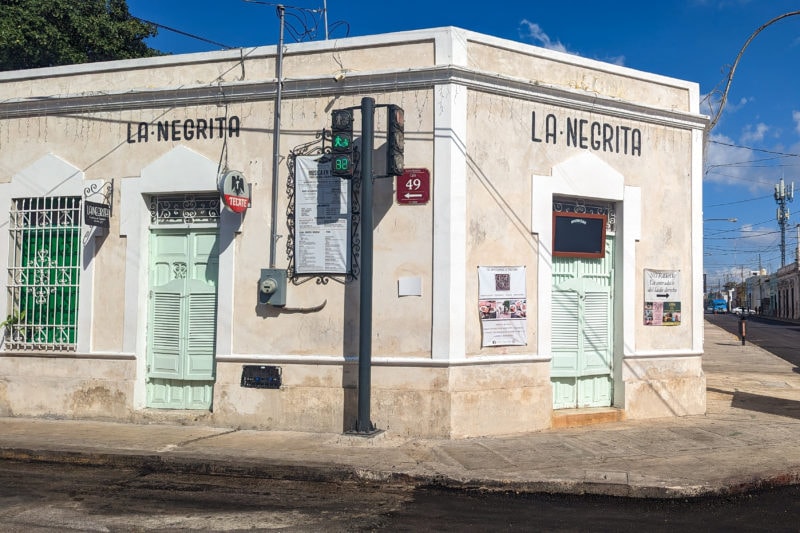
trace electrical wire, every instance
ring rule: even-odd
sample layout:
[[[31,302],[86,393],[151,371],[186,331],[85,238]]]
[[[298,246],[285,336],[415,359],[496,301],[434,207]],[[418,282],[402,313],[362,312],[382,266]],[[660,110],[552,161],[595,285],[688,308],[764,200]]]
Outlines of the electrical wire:
[[[726,206],[756,201],[772,197],[772,193],[768,195],[760,196],[754,198],[723,203],[715,204],[704,206],[704,208],[709,208]]]
[[[221,47],[225,49],[233,49],[238,47],[229,46],[224,44],[213,41],[209,39],[180,30],[158,23],[144,19],[140,18],[141,17],[132,16],[132,18],[151,25],[188,37]]]
[[[747,146],[724,142],[711,140],[709,143],[714,144],[736,148],[744,149],[771,154],[789,157],[800,157],[800,154],[781,152]]]
[[[249,3],[275,7],[283,9],[285,14],[284,22],[286,31],[295,42],[304,42],[315,40],[318,36],[320,26],[323,22],[324,12],[324,8],[308,8],[297,6],[291,6],[279,3],[260,0],[243,0],[244,2]],[[344,37],[349,37],[350,31],[350,24],[344,21],[336,21],[328,25],[328,33],[332,33],[335,30],[343,26],[347,28]],[[290,22],[290,17],[294,22]]]

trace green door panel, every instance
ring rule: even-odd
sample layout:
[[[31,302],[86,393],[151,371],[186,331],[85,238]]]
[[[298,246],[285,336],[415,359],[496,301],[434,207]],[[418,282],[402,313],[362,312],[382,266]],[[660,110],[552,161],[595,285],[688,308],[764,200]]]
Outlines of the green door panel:
[[[214,364],[216,325],[216,292],[202,294],[191,294],[186,297],[187,309],[186,338],[186,351],[187,367],[183,379],[192,380],[212,380],[214,376]]]
[[[148,407],[183,409],[210,409],[215,376],[216,326],[218,258],[218,238],[215,230],[162,230],[151,233],[150,306],[148,326]]]
[[[573,376],[577,374],[578,353],[580,346],[579,338],[580,332],[578,319],[579,313],[579,302],[578,293],[570,290],[559,290],[553,292],[552,319],[552,353],[551,376]]]
[[[152,293],[150,309],[151,320],[149,329],[150,333],[148,343],[151,352],[148,373],[148,377],[155,377],[175,379],[181,378],[183,372],[181,350],[181,328],[180,311],[182,294],[178,292],[157,291]]]
[[[551,330],[552,348],[551,377],[555,409],[583,407],[610,406],[612,401],[613,377],[613,257],[614,243],[613,236],[608,236],[606,242],[606,254],[604,258],[596,259],[553,257],[552,322]]]

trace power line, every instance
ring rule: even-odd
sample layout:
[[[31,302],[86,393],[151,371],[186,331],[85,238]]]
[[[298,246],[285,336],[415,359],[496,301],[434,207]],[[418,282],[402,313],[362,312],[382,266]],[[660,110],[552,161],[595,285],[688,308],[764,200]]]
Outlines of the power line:
[[[751,238],[759,238],[771,235],[780,233],[780,231],[773,231],[769,232],[758,233],[753,235],[741,235],[733,237],[709,237],[704,240],[735,240]]]
[[[198,40],[221,47],[225,49],[232,49],[237,47],[230,46],[207,39],[203,37],[186,32],[164,25],[144,19],[139,17],[131,16],[134,18],[142,22],[185,36]]]
[[[302,42],[316,39],[321,23],[323,26],[325,39],[329,39],[329,33],[341,27],[345,27],[345,37],[349,37],[350,27],[348,23],[344,21],[338,21],[328,24],[327,15],[327,6],[324,4],[322,8],[308,8],[304,7],[287,5],[276,2],[272,2],[261,0],[243,0],[244,2],[274,7],[283,9],[285,14],[284,22],[286,30],[295,42]],[[295,24],[292,24],[288,19],[294,19]]]
[[[714,144],[736,148],[744,149],[754,151],[783,156],[788,157],[800,157],[800,154],[781,152],[747,146],[724,142],[711,140],[709,143]]]
[[[715,204],[705,206],[704,208],[709,208],[725,206],[756,201],[772,197],[771,193],[770,195],[766,195],[750,199],[734,201],[730,202]]]

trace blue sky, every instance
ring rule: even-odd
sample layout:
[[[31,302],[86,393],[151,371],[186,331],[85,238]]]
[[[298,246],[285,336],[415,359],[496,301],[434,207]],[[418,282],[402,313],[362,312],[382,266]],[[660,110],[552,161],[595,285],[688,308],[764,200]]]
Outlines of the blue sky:
[[[723,88],[730,68],[749,37],[771,19],[800,10],[800,2],[780,0],[665,0],[650,3],[643,0],[547,2],[497,0],[489,3],[466,0],[456,3],[415,0],[396,2],[327,0],[329,38],[338,38],[444,26],[456,26],[490,35],[541,46],[658,74],[698,82],[703,97]],[[736,68],[724,112],[710,134],[704,176],[704,217],[706,221],[704,261],[709,285],[739,280],[760,265],[772,272],[781,266],[780,231],[776,218],[775,185],[782,177],[786,183],[796,182],[798,200],[787,205],[792,213],[786,228],[786,263],[794,262],[800,210],[800,15],[792,15],[769,25],[751,41]],[[274,2],[237,0],[128,0],[129,10],[135,16],[227,46],[236,47],[277,44],[279,28]],[[287,6],[286,42],[326,38],[321,15],[324,0],[296,0]],[[148,44],[164,52],[181,53],[217,50],[221,47],[163,29]],[[316,25],[316,34],[303,35],[304,29]],[[712,115],[716,107],[702,111]]]

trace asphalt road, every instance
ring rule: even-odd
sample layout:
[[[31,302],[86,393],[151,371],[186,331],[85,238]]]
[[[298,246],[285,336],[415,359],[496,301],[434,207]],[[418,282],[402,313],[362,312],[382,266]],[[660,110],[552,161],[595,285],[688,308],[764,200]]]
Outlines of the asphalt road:
[[[785,323],[758,317],[748,317],[745,322],[745,342],[754,344],[770,352],[795,365],[800,367],[800,324]],[[710,322],[721,327],[731,333],[738,336],[740,323],[739,317],[733,314],[706,314],[705,318]]]
[[[86,531],[172,531],[189,530],[212,531],[270,531],[275,530],[308,532],[401,531],[609,531],[618,532],[731,531],[797,531],[800,520],[800,487],[790,487],[732,497],[683,500],[651,500],[569,495],[529,495],[486,493],[479,491],[450,491],[433,488],[415,489],[384,484],[321,483],[196,474],[175,474],[57,464],[2,461],[0,465],[0,530],[5,532]]]

